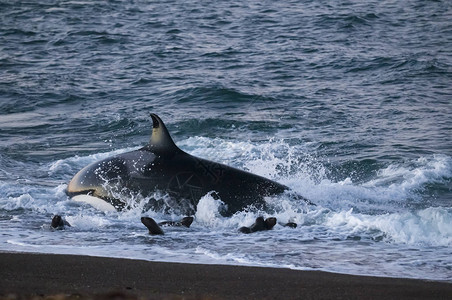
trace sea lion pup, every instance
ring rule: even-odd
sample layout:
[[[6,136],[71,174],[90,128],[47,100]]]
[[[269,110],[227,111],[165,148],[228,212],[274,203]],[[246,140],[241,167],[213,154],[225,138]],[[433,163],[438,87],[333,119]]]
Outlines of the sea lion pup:
[[[52,221],[50,226],[55,229],[60,230],[64,229],[65,226],[71,227],[71,225],[63,218],[59,215],[55,215],[52,219]]]
[[[276,218],[272,217],[265,219],[261,216],[259,216],[256,220],[254,224],[249,227],[243,227],[239,228],[239,232],[248,234],[249,233],[255,232],[259,231],[270,230],[273,228],[276,223]]]
[[[150,234],[155,235],[163,235],[164,233],[160,226],[184,226],[188,228],[189,228],[193,221],[193,217],[185,217],[179,221],[165,221],[158,223],[154,222],[156,221],[149,217],[143,217],[142,216],[141,221],[148,229]]]

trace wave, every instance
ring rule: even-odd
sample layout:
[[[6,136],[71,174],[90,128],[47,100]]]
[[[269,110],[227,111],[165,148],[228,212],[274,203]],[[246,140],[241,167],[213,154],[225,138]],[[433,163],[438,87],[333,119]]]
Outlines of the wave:
[[[246,105],[255,104],[272,103],[276,100],[272,97],[268,97],[258,94],[253,94],[219,85],[214,85],[210,86],[207,86],[188,88],[177,91],[172,97],[176,98],[178,103],[190,103],[191,105],[195,105],[200,102],[204,105],[221,105],[225,110],[229,105],[232,108],[245,104]],[[227,103],[227,107],[223,107]]]
[[[294,190],[314,202],[334,210],[351,208],[361,212],[391,212],[413,208],[425,208],[439,205],[431,195],[439,197],[450,195],[450,186],[452,179],[452,160],[451,156],[435,154],[387,164],[367,161],[355,161],[344,169],[344,163],[333,163],[316,156],[311,144],[294,144],[294,141],[272,140],[258,143],[249,141],[235,141],[219,138],[198,137],[194,136],[177,142],[182,149],[193,155],[240,168],[280,182],[289,186]],[[75,156],[54,161],[42,166],[35,172],[30,173],[31,178],[24,178],[24,181],[43,183],[43,177],[39,174],[45,170],[49,178],[68,181],[77,171],[92,162],[137,148],[131,147],[112,151],[84,156]],[[4,157],[0,161],[5,184],[10,183],[5,179],[14,173],[14,164],[18,163]],[[32,176],[41,176],[40,180]],[[342,175],[338,176],[337,168]]]
[[[343,234],[345,233],[354,238],[370,238],[378,241],[383,240],[389,243],[430,246],[437,246],[450,247],[452,244],[452,209],[441,207],[431,207],[411,212],[406,212],[377,215],[370,215],[358,213],[354,213],[352,209],[328,214],[325,221],[325,225]]]

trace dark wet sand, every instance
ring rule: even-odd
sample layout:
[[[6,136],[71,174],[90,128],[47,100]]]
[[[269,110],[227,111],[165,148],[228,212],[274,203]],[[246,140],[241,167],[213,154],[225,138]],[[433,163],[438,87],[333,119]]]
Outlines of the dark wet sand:
[[[452,299],[452,283],[407,279],[354,276],[314,271],[298,271],[286,269],[229,266],[150,262],[146,261],[83,256],[10,253],[0,253],[0,298],[23,299],[33,298],[38,299],[161,299]]]

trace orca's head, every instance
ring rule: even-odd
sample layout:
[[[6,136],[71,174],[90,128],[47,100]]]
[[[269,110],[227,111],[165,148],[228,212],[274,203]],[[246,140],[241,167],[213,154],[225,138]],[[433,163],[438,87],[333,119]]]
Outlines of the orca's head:
[[[119,187],[121,182],[127,180],[129,176],[127,167],[125,161],[119,157],[114,157],[102,161],[93,163],[80,170],[72,179],[69,183],[66,190],[66,194],[71,197],[79,195],[90,195],[107,201],[116,206],[121,202],[115,196],[115,190]]]
[[[87,195],[102,199],[111,204],[117,209],[123,209],[126,204],[120,200],[120,195],[127,191],[134,190],[140,190],[141,187],[139,182],[132,180],[138,173],[140,177],[150,177],[149,173],[151,168],[155,174],[154,160],[157,158],[169,159],[179,154],[184,153],[174,143],[163,121],[156,114],[151,114],[152,122],[152,133],[148,144],[136,151],[129,152],[88,165],[77,173],[69,183],[65,193],[72,198],[79,195]]]

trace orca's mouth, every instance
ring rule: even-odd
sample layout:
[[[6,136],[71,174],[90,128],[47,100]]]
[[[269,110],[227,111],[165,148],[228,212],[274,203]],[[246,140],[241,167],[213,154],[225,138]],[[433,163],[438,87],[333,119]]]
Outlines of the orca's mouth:
[[[93,189],[86,190],[73,192],[69,192],[66,188],[65,192],[70,198],[77,197],[75,196],[85,195],[97,198],[102,200],[110,204],[116,209],[120,211],[126,208],[126,203],[125,203],[120,200],[116,198],[110,197],[103,197],[95,194],[95,190]]]
[[[69,192],[67,188],[65,190],[66,195],[71,198],[75,196],[82,195],[88,195],[93,196],[93,195],[95,191],[94,189],[84,190],[83,191]]]

